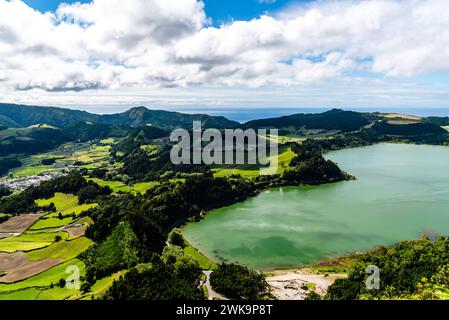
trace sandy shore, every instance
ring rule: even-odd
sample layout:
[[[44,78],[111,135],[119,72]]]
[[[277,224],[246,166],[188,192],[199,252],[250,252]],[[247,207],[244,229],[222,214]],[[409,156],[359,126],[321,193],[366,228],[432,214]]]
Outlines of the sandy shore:
[[[297,270],[281,270],[272,272],[266,279],[272,290],[272,294],[279,300],[304,300],[310,291],[314,291],[320,295],[324,295],[329,287],[339,278],[345,278],[347,274],[320,274],[312,273],[306,269],[299,269]]]

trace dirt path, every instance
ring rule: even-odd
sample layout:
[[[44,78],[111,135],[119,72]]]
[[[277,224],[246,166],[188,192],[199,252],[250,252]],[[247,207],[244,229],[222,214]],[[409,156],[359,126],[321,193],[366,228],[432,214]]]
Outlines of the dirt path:
[[[209,296],[208,297],[209,300],[219,299],[220,300],[230,300],[215,292],[212,288],[210,282],[210,275],[211,275],[213,271],[209,270],[204,270],[201,272],[206,275],[206,279],[203,283],[202,285],[205,285],[208,291]]]
[[[329,287],[334,283],[336,279],[346,277],[346,274],[331,274],[327,275],[321,274],[313,274],[303,270],[296,270],[292,271],[276,271],[273,275],[266,278],[266,279],[272,290],[273,295],[278,299],[283,300],[304,300],[310,291],[314,291],[320,295],[324,295]]]

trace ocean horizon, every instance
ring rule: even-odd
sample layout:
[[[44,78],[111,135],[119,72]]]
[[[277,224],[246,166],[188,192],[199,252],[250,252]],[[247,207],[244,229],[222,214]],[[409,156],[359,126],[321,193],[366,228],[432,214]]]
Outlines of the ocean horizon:
[[[315,107],[300,107],[296,108],[292,107],[272,108],[267,107],[259,108],[188,108],[182,107],[184,108],[176,108],[168,109],[166,110],[193,114],[200,113],[215,116],[223,116],[231,120],[239,122],[245,122],[258,119],[262,119],[286,116],[301,113],[307,114],[314,113],[320,113],[335,109],[331,107],[327,108]],[[449,116],[449,108],[389,108],[336,108],[348,111],[367,112],[398,113],[423,117],[435,116],[442,117]]]
[[[231,120],[243,123],[252,120],[263,119],[286,116],[301,113],[307,114],[314,113],[320,113],[335,109],[340,109],[348,111],[367,112],[398,113],[423,117],[435,116],[442,117],[449,117],[449,107],[356,107],[278,107],[216,107],[186,106],[174,107],[153,106],[142,103],[126,106],[106,106],[102,105],[78,107],[79,106],[60,106],[66,108],[77,110],[81,110],[97,114],[111,114],[123,112],[138,106],[143,106],[151,110],[161,110],[173,112],[178,112],[190,114],[207,114],[213,116],[223,116]]]

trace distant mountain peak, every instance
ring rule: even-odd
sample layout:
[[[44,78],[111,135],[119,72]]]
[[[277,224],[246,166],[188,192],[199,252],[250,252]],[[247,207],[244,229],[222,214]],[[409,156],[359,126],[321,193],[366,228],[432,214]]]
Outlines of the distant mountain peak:
[[[142,127],[149,125],[160,127],[164,129],[187,128],[191,128],[194,120],[201,121],[209,128],[234,128],[239,126],[239,123],[229,120],[224,117],[216,117],[203,114],[197,115],[186,114],[161,110],[151,110],[144,106],[134,107],[124,112],[110,115],[99,115],[77,110],[52,107],[30,106],[0,103],[0,126],[11,127],[26,127],[37,124],[46,123],[52,126],[62,128],[77,124],[81,122],[95,124],[106,124],[131,127]]]
[[[126,111],[125,113],[144,113],[149,111],[151,110],[146,107],[142,106],[137,106],[139,107],[134,107]]]

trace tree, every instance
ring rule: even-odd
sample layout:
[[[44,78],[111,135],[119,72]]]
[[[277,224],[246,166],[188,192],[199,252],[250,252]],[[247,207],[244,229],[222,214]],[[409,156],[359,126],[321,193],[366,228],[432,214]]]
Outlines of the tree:
[[[235,264],[221,264],[216,271],[213,272],[210,279],[213,289],[218,292],[229,298],[234,299],[254,300],[259,299],[262,295],[266,293],[268,289],[268,285],[263,275],[246,267]]]
[[[125,276],[114,282],[110,289],[107,292],[104,297],[107,300],[173,300],[177,301],[192,300],[204,300],[204,294],[202,290],[198,288],[197,284],[189,281],[173,271],[172,267],[160,261],[155,261],[147,268],[140,272],[135,267],[127,272]]]
[[[305,300],[321,300],[321,296],[314,291],[310,291],[307,296]]]
[[[58,287],[60,288],[64,288],[66,285],[66,280],[62,278],[61,278],[58,283]]]
[[[182,255],[182,256],[178,258],[174,264],[174,268],[177,275],[183,278],[192,283],[199,277],[201,273],[200,268],[198,261],[193,258],[192,256],[186,255]]]
[[[179,246],[179,247],[184,248],[186,247],[186,243],[183,236],[182,235],[180,230],[178,229],[173,229],[169,236],[169,241],[172,245]]]
[[[83,282],[80,288],[81,292],[83,293],[87,293],[91,291],[91,289],[92,285],[88,282]]]

